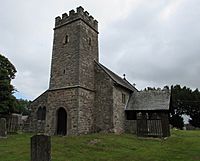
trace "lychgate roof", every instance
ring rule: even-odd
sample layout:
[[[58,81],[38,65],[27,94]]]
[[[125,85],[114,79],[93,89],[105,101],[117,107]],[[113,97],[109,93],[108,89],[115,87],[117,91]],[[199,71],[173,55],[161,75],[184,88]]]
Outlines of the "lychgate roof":
[[[124,87],[132,91],[136,91],[138,90],[125,79],[122,78],[107,68],[103,65],[95,61],[98,66],[102,69],[103,69],[106,74],[116,83],[119,85]]]
[[[136,92],[132,94],[127,105],[126,110],[169,110],[170,97],[170,93],[169,90],[165,89],[166,90],[152,90],[142,91]]]

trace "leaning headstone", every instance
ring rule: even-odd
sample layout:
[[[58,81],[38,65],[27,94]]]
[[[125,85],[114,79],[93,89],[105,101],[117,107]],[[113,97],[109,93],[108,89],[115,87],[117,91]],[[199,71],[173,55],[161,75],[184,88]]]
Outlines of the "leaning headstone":
[[[31,161],[51,161],[51,138],[50,136],[42,135],[33,135],[35,136],[31,137]]]
[[[0,121],[0,138],[6,138],[7,136],[6,122],[6,119],[5,118],[1,118]]]

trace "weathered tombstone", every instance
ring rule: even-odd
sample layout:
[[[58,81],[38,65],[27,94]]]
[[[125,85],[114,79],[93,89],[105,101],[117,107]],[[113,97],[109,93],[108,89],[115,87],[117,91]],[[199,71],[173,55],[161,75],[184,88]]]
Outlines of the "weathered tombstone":
[[[51,138],[50,136],[42,135],[33,135],[35,136],[31,137],[31,161],[51,161]]]
[[[6,138],[7,136],[6,122],[6,119],[5,118],[1,118],[0,121],[0,138]]]

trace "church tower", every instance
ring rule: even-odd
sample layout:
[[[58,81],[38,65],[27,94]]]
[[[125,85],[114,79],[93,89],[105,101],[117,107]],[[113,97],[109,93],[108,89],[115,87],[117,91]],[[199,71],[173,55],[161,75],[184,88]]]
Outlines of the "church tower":
[[[54,34],[53,48],[52,57],[51,71],[50,80],[50,85],[49,89],[56,89],[72,87],[77,88],[83,88],[86,90],[94,90],[94,60],[98,62],[98,22],[86,11],[81,7],[78,7],[76,12],[73,10],[70,11],[69,14],[65,13],[60,17],[56,17],[55,23]]]
[[[47,103],[48,109],[47,111],[46,132],[52,134],[61,134],[67,135],[88,133],[92,131],[93,127],[94,117],[93,117],[95,93],[94,87],[95,77],[95,70],[94,72],[95,61],[98,62],[98,22],[86,11],[82,7],[78,7],[76,11],[72,10],[69,12],[69,16],[67,13],[62,14],[62,18],[60,17],[56,17],[55,22],[53,46],[51,70],[50,81]]]

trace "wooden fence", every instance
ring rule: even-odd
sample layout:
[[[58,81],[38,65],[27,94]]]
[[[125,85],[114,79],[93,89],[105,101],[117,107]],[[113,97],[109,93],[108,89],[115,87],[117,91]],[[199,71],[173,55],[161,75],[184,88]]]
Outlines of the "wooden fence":
[[[160,119],[152,120],[144,119],[140,119],[142,120],[137,120],[137,135],[139,136],[143,136],[141,137],[146,136],[161,137],[163,136],[162,127],[162,123]]]
[[[20,115],[11,115],[13,114],[9,115],[1,115],[0,113],[0,118],[5,118],[6,120],[6,128],[8,133],[16,133],[19,129],[20,131],[20,125],[21,127],[20,120]]]
[[[14,133],[18,131],[19,127],[19,120],[18,116],[16,116],[10,115],[12,116],[8,116],[6,120],[7,120],[7,131],[10,133]]]

